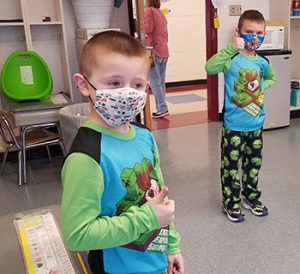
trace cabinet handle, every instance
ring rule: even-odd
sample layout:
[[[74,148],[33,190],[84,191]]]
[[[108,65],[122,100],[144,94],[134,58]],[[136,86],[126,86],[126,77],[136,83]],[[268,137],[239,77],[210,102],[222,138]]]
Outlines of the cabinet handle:
[[[290,57],[284,57],[284,59],[290,59]]]

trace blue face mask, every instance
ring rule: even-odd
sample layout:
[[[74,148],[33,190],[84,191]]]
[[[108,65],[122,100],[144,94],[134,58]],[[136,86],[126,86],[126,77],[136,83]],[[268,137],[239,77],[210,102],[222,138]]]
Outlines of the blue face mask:
[[[259,36],[255,34],[240,34],[240,37],[244,39],[245,43],[245,47],[247,50],[254,51],[260,47],[263,42],[264,38],[264,36]]]

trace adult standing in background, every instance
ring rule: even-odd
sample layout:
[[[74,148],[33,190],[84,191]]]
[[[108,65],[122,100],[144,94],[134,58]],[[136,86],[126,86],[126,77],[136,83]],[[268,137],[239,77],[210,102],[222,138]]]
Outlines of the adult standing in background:
[[[146,43],[149,46],[153,46],[155,55],[155,61],[153,65],[150,70],[149,77],[151,90],[155,98],[156,106],[156,112],[152,113],[152,118],[161,118],[169,115],[168,108],[166,101],[165,94],[166,90],[165,79],[167,63],[169,55],[168,42],[168,37],[167,20],[165,16],[160,9],[160,0],[147,0],[147,6],[144,13],[145,27],[145,32],[147,36]]]

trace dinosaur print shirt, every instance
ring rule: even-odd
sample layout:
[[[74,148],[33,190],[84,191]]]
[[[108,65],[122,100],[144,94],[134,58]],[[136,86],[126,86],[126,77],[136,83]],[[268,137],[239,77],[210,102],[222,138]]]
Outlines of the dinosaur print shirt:
[[[152,208],[147,201],[147,197],[152,197],[163,188],[164,183],[160,168],[157,146],[151,133],[148,129],[132,124],[130,132],[125,134],[106,129],[91,122],[85,122],[79,130],[64,164],[62,171],[63,194],[61,210],[62,230],[66,244],[72,250],[102,250],[102,262],[106,273],[163,273],[167,266],[167,254],[174,254],[179,253],[179,235],[172,224],[168,227],[160,228],[158,220]]]
[[[276,80],[275,72],[267,59],[256,54],[255,57],[251,57],[239,52],[230,44],[224,49],[215,54],[206,64],[206,69],[209,74],[213,74],[223,72],[224,74],[225,85],[224,106],[223,110],[224,118],[224,127],[236,131],[253,131],[262,127],[265,119],[264,94],[265,90],[273,84]]]

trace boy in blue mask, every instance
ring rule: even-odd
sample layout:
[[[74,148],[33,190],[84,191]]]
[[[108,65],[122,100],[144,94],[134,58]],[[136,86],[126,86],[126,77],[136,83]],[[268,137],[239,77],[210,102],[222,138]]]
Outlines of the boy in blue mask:
[[[222,129],[221,152],[221,171],[222,193],[223,198],[222,209],[230,221],[237,222],[245,221],[245,217],[241,207],[250,210],[255,216],[265,216],[269,213],[267,207],[260,201],[261,191],[258,187],[258,177],[262,159],[262,149],[263,145],[262,132],[265,117],[264,98],[264,91],[268,88],[273,85],[276,80],[275,72],[267,59],[258,55],[255,51],[263,41],[265,33],[265,21],[263,16],[258,10],[247,10],[241,16],[239,20],[238,27],[231,43],[209,59],[206,65],[206,70],[208,74],[215,74],[223,72],[225,80],[225,94],[223,111],[224,117],[224,124]],[[239,176],[239,162],[240,158],[242,165],[242,172],[241,183]],[[244,197],[241,202],[240,191]]]
[[[89,116],[77,133],[62,170],[63,195],[61,213],[63,237],[70,250],[89,251],[88,260],[93,273],[162,273],[166,270],[170,273],[185,273],[179,245],[180,238],[173,225],[174,211],[174,200],[167,200],[168,189],[164,186],[156,143],[150,131],[144,127],[131,123],[135,116],[141,112],[145,104],[150,62],[146,49],[134,38],[122,32],[108,31],[97,34],[88,41],[83,50],[80,61],[80,73],[76,73],[73,78],[81,93],[89,98],[91,108]]]

